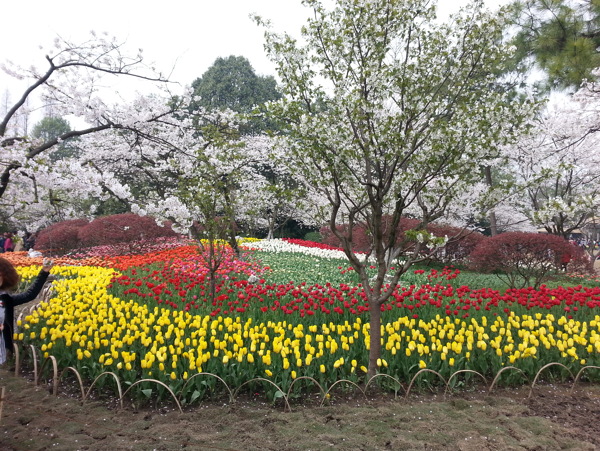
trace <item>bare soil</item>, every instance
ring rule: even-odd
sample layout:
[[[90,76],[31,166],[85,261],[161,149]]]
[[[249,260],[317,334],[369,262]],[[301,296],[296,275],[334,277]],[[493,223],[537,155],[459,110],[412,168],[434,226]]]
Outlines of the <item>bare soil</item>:
[[[35,386],[30,373],[18,376],[6,365],[0,368],[0,446],[0,451],[83,450],[266,450],[420,450],[498,451],[600,450],[600,385],[578,382],[573,391],[571,383],[537,385],[530,395],[530,386],[508,389],[496,389],[491,393],[474,387],[449,394],[413,391],[406,397],[389,394],[371,394],[367,397],[355,392],[334,394],[329,403],[321,408],[319,400],[304,400],[302,404],[294,403],[290,413],[282,403],[274,404],[255,399],[238,399],[233,405],[226,401],[201,403],[181,413],[175,406],[161,405],[139,408],[130,405],[121,410],[113,397],[81,401],[78,387],[62,382],[58,396],[52,395],[49,380]],[[595,262],[600,273],[600,260]]]
[[[552,384],[536,386],[529,398],[530,386],[513,389],[496,389],[492,392],[472,389],[447,394],[411,392],[407,398],[384,394],[365,397],[357,392],[334,394],[328,405],[321,407],[318,402],[307,400],[302,404],[293,404],[291,413],[281,404],[272,405],[257,399],[238,400],[234,403],[218,402],[203,403],[181,412],[172,406],[153,406],[137,409],[131,406],[119,409],[112,398],[82,401],[67,385],[58,396],[51,395],[51,388],[45,381],[37,387],[28,375],[16,376],[5,367],[0,369],[0,388],[5,390],[0,417],[0,450],[220,450],[475,450],[600,450],[600,386],[579,382],[572,393],[570,384]]]

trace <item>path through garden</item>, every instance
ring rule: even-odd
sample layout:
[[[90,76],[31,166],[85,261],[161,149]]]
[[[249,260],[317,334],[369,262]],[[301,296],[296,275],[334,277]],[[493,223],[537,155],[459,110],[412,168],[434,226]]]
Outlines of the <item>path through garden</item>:
[[[77,397],[64,391],[57,396],[52,395],[47,385],[36,386],[26,375],[17,377],[5,367],[0,370],[0,387],[6,387],[0,422],[0,449],[5,451],[22,450],[164,450],[187,449],[218,450],[303,450],[307,449],[366,450],[556,450],[560,449],[593,450],[600,448],[597,422],[600,415],[600,386],[578,383],[571,394],[569,385],[542,385],[534,389],[532,396],[528,399],[529,387],[507,390],[495,390],[490,394],[484,391],[467,390],[450,394],[444,399],[443,393],[411,393],[407,399],[390,394],[365,398],[359,394],[333,396],[331,404],[321,407],[315,402],[292,405],[292,412],[284,411],[283,406],[266,404],[259,399],[239,400],[233,404],[222,402],[203,403],[181,413],[173,408],[157,406],[141,409],[130,407],[118,411],[110,400],[90,400],[83,404]]]

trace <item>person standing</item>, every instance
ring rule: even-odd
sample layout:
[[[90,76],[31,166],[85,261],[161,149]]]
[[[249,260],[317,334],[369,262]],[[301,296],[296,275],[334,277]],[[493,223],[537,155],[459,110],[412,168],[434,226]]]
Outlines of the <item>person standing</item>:
[[[4,252],[12,252],[14,249],[14,244],[12,236],[12,232],[5,232],[4,237]]]
[[[35,237],[29,232],[25,232],[25,234],[23,238],[24,250],[28,251],[34,247],[35,241]]]
[[[17,287],[20,278],[12,263],[4,258],[0,257],[0,328],[1,332],[0,337],[0,364],[4,363],[7,359],[7,354],[12,353],[13,345],[14,321],[14,307],[25,303],[34,300],[41,291],[48,277],[53,264],[52,260],[44,260],[43,265],[39,273],[33,282],[25,292],[16,294],[11,292]]]
[[[12,236],[13,244],[13,251],[16,252],[23,251],[24,249],[23,239],[17,232],[13,232],[13,238]]]

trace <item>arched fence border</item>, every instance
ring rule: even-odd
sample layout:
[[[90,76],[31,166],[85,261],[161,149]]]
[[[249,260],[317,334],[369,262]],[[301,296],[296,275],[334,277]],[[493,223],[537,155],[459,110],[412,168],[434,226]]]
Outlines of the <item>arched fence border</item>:
[[[33,362],[33,377],[35,385],[39,385],[44,370],[50,363],[52,370],[52,394],[57,396],[59,384],[68,372],[72,372],[77,379],[83,404],[88,398],[91,392],[101,378],[110,375],[114,379],[118,394],[119,407],[123,409],[125,396],[135,386],[144,382],[150,382],[164,387],[168,392],[180,411],[183,412],[182,399],[190,382],[194,379],[202,376],[213,377],[220,381],[227,391],[230,404],[235,403],[240,392],[243,387],[253,382],[259,382],[269,384],[276,388],[280,398],[284,400],[284,410],[292,411],[289,401],[293,386],[301,380],[308,380],[314,383],[318,390],[321,397],[320,406],[323,406],[336,386],[344,384],[352,386],[356,390],[367,400],[367,390],[377,378],[385,378],[390,379],[396,383],[398,388],[395,392],[394,399],[398,399],[398,392],[401,388],[404,393],[404,399],[408,399],[413,386],[419,377],[426,373],[435,374],[444,383],[444,400],[448,393],[452,391],[450,385],[453,379],[461,374],[473,374],[477,376],[487,385],[488,381],[484,375],[476,371],[467,369],[458,370],[451,374],[447,381],[438,371],[427,368],[420,369],[411,379],[406,388],[399,379],[384,373],[376,374],[365,383],[363,388],[356,383],[347,379],[342,379],[334,382],[327,391],[316,379],[309,376],[301,376],[293,380],[286,393],[279,385],[268,379],[260,377],[254,378],[244,382],[233,390],[220,376],[212,373],[202,372],[192,375],[185,383],[179,392],[179,397],[167,384],[155,379],[141,379],[132,383],[124,392],[121,382],[114,372],[106,371],[95,377],[90,386],[86,389],[81,375],[76,368],[69,366],[60,371],[56,359],[52,354],[46,357],[40,363],[41,355],[34,345],[29,345],[30,352]],[[539,369],[531,383],[527,399],[531,398],[536,384],[542,372],[553,366],[560,366],[568,372],[573,382],[568,392],[572,395],[576,385],[585,371],[591,369],[600,369],[600,366],[590,365],[582,367],[575,376],[564,364],[557,362],[551,362]],[[490,394],[496,385],[502,373],[510,370],[520,372],[525,379],[529,380],[522,370],[513,366],[507,366],[498,371],[487,390]],[[16,343],[14,343],[15,367],[15,377],[20,373],[22,355]]]

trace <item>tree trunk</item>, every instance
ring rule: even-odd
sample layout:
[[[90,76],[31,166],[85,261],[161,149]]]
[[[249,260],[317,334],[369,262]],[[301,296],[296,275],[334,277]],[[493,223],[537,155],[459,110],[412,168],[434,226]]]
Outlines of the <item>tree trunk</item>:
[[[490,210],[489,214],[490,230],[491,236],[495,236],[498,234],[496,216],[494,211]],[[486,182],[490,188],[493,187],[493,181],[490,166],[485,166],[484,170]]]
[[[214,250],[215,243],[213,239],[209,239],[209,253],[208,262],[209,286],[209,291],[210,301],[213,302],[216,297],[216,273],[218,266],[215,257],[215,248]]]
[[[491,236],[495,236],[498,235],[497,224],[495,212],[492,209],[489,214],[490,230]]]
[[[231,221],[229,234],[228,235],[228,241],[230,246],[234,252],[236,257],[239,258],[241,257],[241,252],[238,245],[237,238],[236,236],[234,226],[235,228],[235,222]]]
[[[369,380],[377,374],[378,367],[377,364],[377,360],[381,358],[381,306],[373,299],[369,299],[369,310],[370,338],[369,343],[370,347],[369,352],[369,361],[367,379]]]

